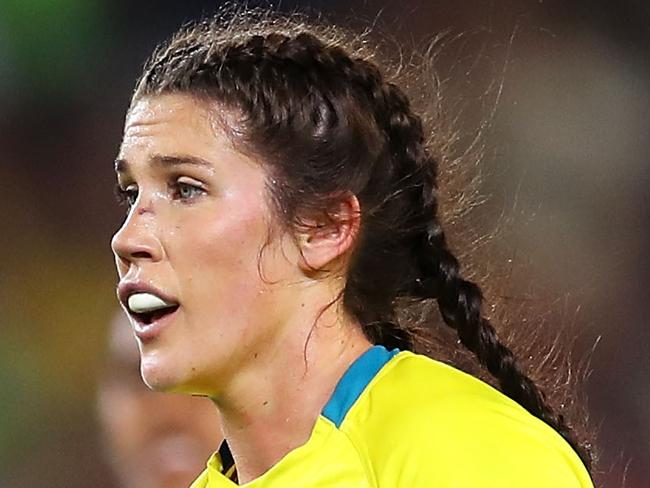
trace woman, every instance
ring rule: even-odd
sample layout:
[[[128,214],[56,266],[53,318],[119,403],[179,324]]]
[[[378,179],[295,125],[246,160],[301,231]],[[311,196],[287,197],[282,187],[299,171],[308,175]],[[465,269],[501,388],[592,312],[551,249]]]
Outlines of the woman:
[[[545,486],[592,487],[585,465],[590,459],[561,416],[554,413],[535,384],[520,370],[512,352],[500,343],[491,324],[482,315],[481,289],[461,276],[458,262],[447,245],[437,212],[437,161],[430,155],[423,126],[404,95],[360,49],[345,48],[339,32],[307,25],[303,19],[242,12],[183,29],[154,53],[135,89],[116,166],[120,194],[129,207],[127,218],[112,243],[120,279],[118,293],[140,343],[142,378],[153,389],[209,396],[218,408],[226,441],[192,487],[385,487]],[[419,345],[414,325],[404,318],[412,305],[435,300],[444,323],[456,331],[461,345],[470,350],[499,383],[503,392],[438,361],[411,352]]]

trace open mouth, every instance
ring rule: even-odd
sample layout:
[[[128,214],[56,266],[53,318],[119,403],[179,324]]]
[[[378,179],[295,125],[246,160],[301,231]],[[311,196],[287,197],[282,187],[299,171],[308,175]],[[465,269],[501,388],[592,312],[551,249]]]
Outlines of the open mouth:
[[[136,312],[130,311],[131,315],[139,322],[143,324],[148,325],[174,312],[179,308],[178,304],[172,306],[151,311],[145,312]]]
[[[175,312],[179,307],[179,303],[170,302],[152,293],[141,292],[130,295],[127,302],[129,313],[141,324],[148,325],[166,316]]]

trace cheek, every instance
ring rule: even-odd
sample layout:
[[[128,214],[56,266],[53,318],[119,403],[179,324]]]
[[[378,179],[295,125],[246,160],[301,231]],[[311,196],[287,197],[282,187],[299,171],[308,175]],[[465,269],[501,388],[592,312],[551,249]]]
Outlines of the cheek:
[[[169,250],[171,264],[175,267],[178,279],[183,282],[182,288],[189,286],[193,289],[199,287],[206,292],[205,287],[214,291],[228,294],[250,291],[259,287],[258,261],[260,252],[267,239],[267,226],[259,212],[252,208],[220,212],[221,216],[215,218],[214,214],[206,213],[180,223],[174,228],[174,234],[167,241],[180,244]]]
[[[220,207],[194,212],[188,212],[183,220],[178,220],[172,236],[167,236],[169,264],[177,282],[178,297],[183,305],[187,328],[197,334],[186,334],[183,340],[192,344],[192,351],[214,348],[216,344],[226,348],[262,340],[273,331],[272,325],[280,322],[286,302],[279,296],[287,283],[295,281],[291,264],[275,241],[269,242],[269,218],[257,199],[251,196],[247,199],[234,199],[228,205],[220,202]],[[193,354],[191,359],[195,367],[202,369],[203,354]],[[205,357],[211,357],[206,351]]]

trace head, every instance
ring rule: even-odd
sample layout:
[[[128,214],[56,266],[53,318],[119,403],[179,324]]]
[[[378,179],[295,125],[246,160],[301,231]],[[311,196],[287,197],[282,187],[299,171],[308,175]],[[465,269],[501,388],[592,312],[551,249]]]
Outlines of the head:
[[[408,111],[408,101],[396,87],[384,83],[378,69],[368,61],[352,61],[340,46],[327,45],[311,34],[252,33],[233,45],[230,33],[209,22],[181,34],[154,55],[136,89],[128,115],[117,163],[119,185],[130,205],[128,217],[112,241],[123,286],[122,301],[128,311],[128,294],[146,287],[170,304],[163,317],[142,316],[135,327],[141,343],[143,379],[154,388],[215,396],[232,377],[239,376],[254,359],[270,361],[297,332],[285,328],[289,316],[300,312],[301,301],[318,294],[324,307],[334,302],[374,343],[411,348],[410,339],[393,321],[393,302],[403,287],[414,288],[418,263],[411,251],[421,218],[430,210],[420,206],[423,191],[432,191],[430,161],[424,153],[420,120]],[[381,268],[382,280],[372,275]]]
[[[218,415],[212,403],[207,399],[181,395],[166,395],[150,391],[141,381],[139,370],[139,351],[124,312],[118,311],[110,323],[109,345],[102,374],[98,386],[97,409],[108,460],[123,488],[169,488],[189,485],[204,466],[207,459],[222,438]]]
[[[335,30],[313,27],[300,18],[282,18],[246,12],[185,28],[154,53],[135,89],[119,159],[131,168],[120,174],[120,185],[132,203],[125,225],[112,241],[121,277],[159,271],[174,292],[170,300],[172,314],[183,313],[189,329],[204,331],[164,349],[162,332],[154,349],[141,340],[144,379],[166,386],[192,383],[193,389],[212,378],[228,381],[227,369],[252,362],[251,354],[276,347],[293,332],[283,328],[283,319],[297,306],[306,281],[331,293],[324,298],[335,300],[372,343],[413,350],[419,338],[407,321],[399,320],[404,304],[436,301],[441,321],[456,331],[460,341],[497,379],[506,393],[570,438],[563,420],[554,415],[531,380],[521,372],[511,351],[498,341],[493,326],[483,317],[481,289],[461,276],[459,263],[448,247],[438,214],[437,159],[432,156],[422,120],[413,110],[407,96],[357,40]],[[178,168],[173,159],[186,156],[211,161],[212,183],[207,176],[175,170],[156,177],[149,169],[159,156],[167,160],[158,166]],[[170,377],[156,368],[167,354],[177,354],[181,343],[188,356],[183,372]],[[210,203],[205,186],[215,187],[218,197]]]

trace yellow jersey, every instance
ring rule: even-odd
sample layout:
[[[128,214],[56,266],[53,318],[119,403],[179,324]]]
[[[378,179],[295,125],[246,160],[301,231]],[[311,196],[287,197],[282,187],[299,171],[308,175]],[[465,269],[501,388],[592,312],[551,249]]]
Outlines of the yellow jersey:
[[[493,488],[593,488],[592,481],[578,456],[559,434],[502,393],[476,378],[438,361],[406,351],[389,351],[382,346],[374,346],[357,359],[341,378],[328,402],[317,419],[308,442],[290,452],[261,476],[243,485],[248,488],[448,488],[472,487]],[[232,459],[225,444],[209,459],[206,469],[190,488],[232,488],[238,486]]]

